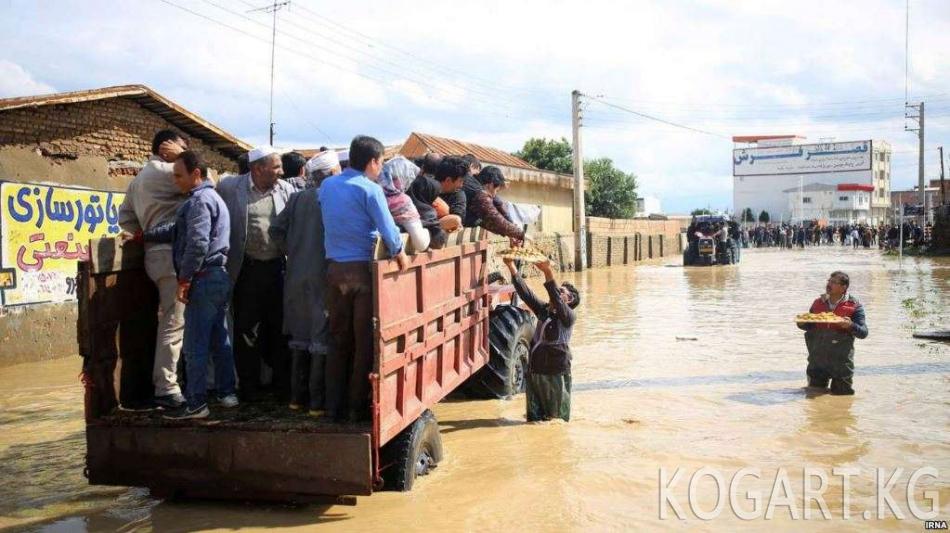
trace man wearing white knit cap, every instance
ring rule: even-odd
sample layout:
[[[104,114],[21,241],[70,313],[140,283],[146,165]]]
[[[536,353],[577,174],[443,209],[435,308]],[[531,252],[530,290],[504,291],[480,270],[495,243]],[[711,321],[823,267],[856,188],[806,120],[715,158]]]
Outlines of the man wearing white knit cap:
[[[249,173],[223,179],[216,189],[227,205],[232,223],[227,268],[233,283],[232,307],[234,319],[234,352],[239,381],[239,392],[243,401],[253,401],[259,397],[261,360],[265,361],[273,369],[275,390],[280,400],[289,400],[290,366],[286,339],[282,332],[283,310],[283,280],[285,265],[285,257],[279,245],[270,236],[269,230],[296,189],[284,180],[280,152],[270,145],[254,147],[248,154]]]
[[[323,179],[330,176],[339,174],[342,171],[338,154],[333,150],[325,150],[315,155],[307,162],[306,167],[307,176],[318,186]]]

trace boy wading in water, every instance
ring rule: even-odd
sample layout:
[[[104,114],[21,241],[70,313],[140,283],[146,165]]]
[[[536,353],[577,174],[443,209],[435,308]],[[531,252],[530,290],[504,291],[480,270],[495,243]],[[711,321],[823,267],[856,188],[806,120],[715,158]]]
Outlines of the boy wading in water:
[[[574,286],[566,282],[558,286],[554,278],[550,263],[546,261],[535,265],[546,276],[544,285],[549,297],[547,304],[539,300],[516,270],[512,259],[504,259],[517,293],[538,318],[538,324],[531,344],[528,370],[526,376],[527,421],[532,422],[560,418],[569,422],[571,399],[571,355],[569,344],[576,317],[573,310],[580,302],[579,293]]]

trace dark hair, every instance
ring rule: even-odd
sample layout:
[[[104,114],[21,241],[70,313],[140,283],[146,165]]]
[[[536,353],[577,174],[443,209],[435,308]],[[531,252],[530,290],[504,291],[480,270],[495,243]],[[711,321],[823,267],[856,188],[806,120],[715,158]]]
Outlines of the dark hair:
[[[430,152],[421,157],[421,162],[416,165],[421,167],[423,174],[435,175],[443,158],[440,153]]]
[[[505,177],[500,169],[495,166],[486,166],[475,176],[482,185],[492,185],[496,187],[504,187],[506,183]]]
[[[474,155],[469,153],[460,157],[466,162],[469,167],[474,167],[477,172],[482,170],[482,165]]]
[[[850,284],[850,280],[848,275],[841,271],[836,271],[831,273],[830,278],[834,279],[842,285],[847,288],[848,288]]]
[[[249,157],[247,151],[239,155],[237,159],[238,171],[239,174],[246,174],[250,172],[249,164],[248,161]]]
[[[458,156],[446,156],[440,162],[435,174],[435,179],[441,183],[447,179],[455,180],[465,176],[469,170],[469,166],[463,158]]]
[[[290,177],[296,177],[300,175],[302,170],[306,164],[306,158],[301,154],[297,152],[289,152],[282,155],[282,165],[285,176]]]
[[[186,170],[190,175],[196,169],[200,169],[200,174],[203,179],[207,179],[207,165],[199,153],[191,150],[186,150],[179,155],[178,158],[182,162]]]
[[[158,155],[161,144],[167,141],[172,141],[180,139],[183,140],[187,140],[187,137],[177,131],[170,129],[162,129],[155,134],[152,141],[152,155]]]
[[[363,135],[358,135],[352,141],[349,150],[349,166],[360,171],[364,171],[370,162],[377,159],[381,159],[385,150],[383,144],[378,140],[372,137]]]
[[[578,291],[575,286],[568,282],[563,282],[561,286],[565,289],[571,294],[572,298],[571,302],[567,305],[572,309],[574,309],[579,305],[580,301],[580,296]]]

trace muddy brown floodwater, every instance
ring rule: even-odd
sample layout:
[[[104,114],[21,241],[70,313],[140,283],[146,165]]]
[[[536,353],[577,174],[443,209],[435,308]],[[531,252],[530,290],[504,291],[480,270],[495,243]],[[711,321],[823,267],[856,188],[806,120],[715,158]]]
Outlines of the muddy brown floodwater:
[[[449,401],[436,406],[447,458],[410,493],[380,493],[360,499],[357,507],[250,506],[230,503],[169,503],[153,500],[141,489],[89,487],[82,476],[84,444],[78,358],[0,368],[0,525],[55,531],[141,530],[172,531],[329,527],[357,531],[523,530],[548,531],[680,528],[685,525],[721,530],[802,529],[806,525],[792,520],[792,508],[802,517],[805,466],[825,474],[828,483],[822,496],[832,519],[822,519],[817,502],[811,500],[808,527],[823,529],[923,529],[906,498],[909,477],[920,468],[936,468],[936,475],[922,475],[912,487],[911,502],[926,513],[938,497],[938,519],[950,520],[950,345],[913,339],[914,329],[950,328],[950,260],[905,259],[902,267],[875,251],[823,247],[798,251],[746,250],[738,267],[684,268],[676,264],[604,269],[568,276],[584,294],[574,338],[574,413],[571,423],[524,424],[524,397],[509,401]],[[852,291],[866,306],[871,336],[857,342],[855,397],[809,396],[804,389],[805,346],[792,321],[823,289],[828,274],[837,268],[851,274]],[[758,517],[740,521],[729,503],[729,487],[736,473],[746,467],[758,470],[759,477],[740,477],[736,483],[739,514],[756,512],[746,492],[761,493]],[[888,508],[878,520],[878,468],[886,478],[901,470],[889,493],[905,519],[897,520]],[[700,520],[717,507],[716,474],[726,484],[718,519]],[[661,469],[665,469],[669,497],[660,506]],[[792,505],[780,506],[786,475]],[[854,476],[834,475],[832,468],[858,468]],[[690,498],[690,477],[704,467],[693,486],[694,498]],[[772,520],[764,521],[769,502],[775,504]],[[685,523],[675,516],[673,504],[682,508]],[[669,482],[678,467],[683,472],[678,482]]]

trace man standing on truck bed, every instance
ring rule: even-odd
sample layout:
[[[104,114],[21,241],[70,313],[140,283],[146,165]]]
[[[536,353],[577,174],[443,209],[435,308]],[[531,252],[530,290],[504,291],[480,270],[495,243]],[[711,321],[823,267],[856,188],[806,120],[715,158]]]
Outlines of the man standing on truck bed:
[[[324,180],[319,189],[319,195],[325,231],[326,257],[328,261],[326,298],[331,338],[331,348],[326,364],[326,388],[325,409],[327,417],[357,421],[368,417],[369,383],[373,352],[373,331],[372,326],[374,297],[371,267],[377,238],[381,238],[402,272],[408,267],[409,259],[403,249],[399,231],[389,210],[383,190],[376,182],[382,169],[384,148],[381,142],[374,138],[360,135],[353,139],[349,151],[349,167],[340,174]]]
[[[124,233],[123,240],[173,220],[177,210],[187,197],[176,186],[173,180],[173,163],[187,147],[187,142],[179,132],[168,129],[156,132],[152,142],[152,155],[129,185],[125,198],[119,209],[119,224]],[[155,405],[165,408],[178,408],[184,403],[177,377],[177,367],[181,350],[184,322],[184,305],[176,299],[177,281],[173,265],[171,245],[162,243],[148,243],[145,247],[145,271],[156,286],[159,294],[159,320],[152,377]],[[125,408],[150,407],[145,405],[124,405]],[[124,386],[123,391],[132,387]]]
[[[242,400],[254,401],[259,398],[261,360],[266,361],[273,371],[273,385],[279,401],[288,402],[290,395],[290,360],[286,337],[283,333],[283,290],[285,259],[282,250],[270,236],[269,230],[296,189],[282,179],[283,173],[281,158],[277,151],[268,145],[252,149],[248,155],[249,173],[222,179],[216,190],[227,206],[232,223],[227,270],[233,283],[234,351]]]
[[[207,403],[207,373],[209,352],[214,355],[215,387],[220,405],[227,407],[237,407],[233,353],[227,325],[227,308],[230,292],[230,280],[225,268],[229,246],[230,220],[227,208],[207,177],[207,167],[196,152],[184,151],[174,163],[174,184],[189,197],[177,211],[174,222],[155,227],[144,234],[145,242],[172,242],[174,266],[177,277],[177,300],[185,305],[183,351],[186,365],[186,405],[176,411],[166,414],[164,418],[179,419],[206,418],[210,413]]]
[[[580,302],[579,293],[574,286],[566,282],[558,287],[548,260],[535,265],[545,276],[544,286],[550,299],[546,304],[538,299],[518,273],[512,259],[507,258],[503,261],[508,268],[517,293],[538,318],[539,323],[530,347],[529,366],[526,376],[526,402],[528,422],[542,421],[560,418],[569,422],[571,402],[571,355],[569,344],[576,316],[573,310]]]

